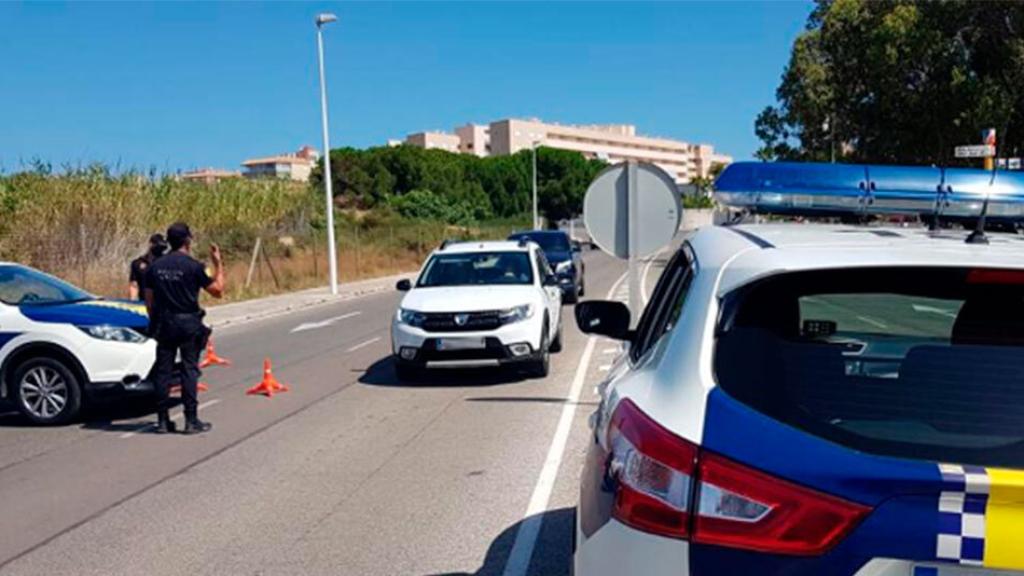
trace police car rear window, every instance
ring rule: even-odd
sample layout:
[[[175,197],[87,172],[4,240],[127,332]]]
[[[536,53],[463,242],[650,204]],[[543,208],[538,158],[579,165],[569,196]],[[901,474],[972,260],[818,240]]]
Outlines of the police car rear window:
[[[819,436],[867,452],[901,457],[991,465],[1024,467],[1024,274],[1014,271],[961,268],[867,268],[790,273],[772,276],[726,297],[715,353],[715,373],[722,390],[769,416]]]

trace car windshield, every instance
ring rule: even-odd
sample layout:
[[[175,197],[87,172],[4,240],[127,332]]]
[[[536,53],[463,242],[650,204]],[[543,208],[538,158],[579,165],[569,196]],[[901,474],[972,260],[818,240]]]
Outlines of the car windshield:
[[[93,299],[92,295],[68,283],[28,267],[13,265],[0,265],[0,301],[12,305],[43,305],[75,302]]]
[[[888,268],[788,273],[763,280],[728,297],[715,356],[716,379],[725,392],[772,417],[829,440],[867,452],[892,456],[985,465],[1024,467],[1024,272],[955,268]]]
[[[429,287],[475,285],[528,285],[533,283],[533,275],[528,253],[523,251],[514,252],[487,252],[436,254],[428,262],[418,282],[417,287]]]
[[[566,235],[562,233],[540,233],[534,234],[526,233],[513,236],[512,239],[517,240],[525,238],[538,244],[545,253],[560,252],[566,252],[570,251],[570,246],[569,241]]]

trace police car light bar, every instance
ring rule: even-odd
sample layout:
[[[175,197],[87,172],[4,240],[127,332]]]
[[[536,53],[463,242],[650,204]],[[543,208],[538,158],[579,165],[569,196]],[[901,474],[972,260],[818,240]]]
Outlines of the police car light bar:
[[[982,214],[986,198],[990,201],[985,213],[989,221],[1024,223],[1024,173],[1000,171],[994,172],[980,169],[781,162],[774,163],[738,162],[727,167],[715,182],[715,198],[723,205],[755,213],[806,216],[904,215],[959,221],[977,220]]]

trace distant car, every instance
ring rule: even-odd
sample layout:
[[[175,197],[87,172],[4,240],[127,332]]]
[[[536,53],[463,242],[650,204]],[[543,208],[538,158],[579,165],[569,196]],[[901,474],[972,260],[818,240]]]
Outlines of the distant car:
[[[580,244],[570,239],[566,232],[558,230],[547,230],[543,231],[527,231],[512,233],[507,240],[516,241],[524,239],[537,243],[541,248],[554,271],[560,287],[562,288],[565,302],[574,304],[581,297],[585,295],[585,266],[582,259]]]
[[[537,377],[547,376],[550,364],[550,353],[560,351],[562,344],[561,290],[540,248],[536,244],[524,242],[481,242],[445,244],[429,256],[415,284],[407,280],[399,281],[397,289],[407,292],[393,320],[392,339],[397,374],[400,380],[414,380],[423,369],[507,365],[523,366]]]
[[[0,263],[0,394],[15,405],[26,418],[37,424],[59,424],[74,418],[87,400],[109,395],[153,391],[147,378],[155,360],[155,342],[147,337],[148,320],[144,306],[136,302],[101,299],[59,279],[29,267],[17,264]]]

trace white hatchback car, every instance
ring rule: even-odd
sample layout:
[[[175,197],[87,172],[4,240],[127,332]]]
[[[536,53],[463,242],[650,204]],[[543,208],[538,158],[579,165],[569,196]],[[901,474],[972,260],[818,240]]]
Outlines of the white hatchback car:
[[[155,359],[155,342],[147,337],[148,323],[145,307],[139,303],[101,299],[56,278],[26,266],[0,262],[0,395],[11,401],[24,416],[38,424],[60,424],[76,416],[86,400],[102,396],[152,393],[152,385],[148,378]]]
[[[397,374],[400,379],[414,379],[423,368],[440,368],[518,365],[526,367],[533,376],[544,377],[549,372],[550,352],[560,351],[562,343],[562,294],[558,282],[539,247],[533,242],[489,241],[483,242],[445,243],[428,257],[414,285],[410,280],[401,280],[396,288],[406,292],[392,323],[392,341]]]

